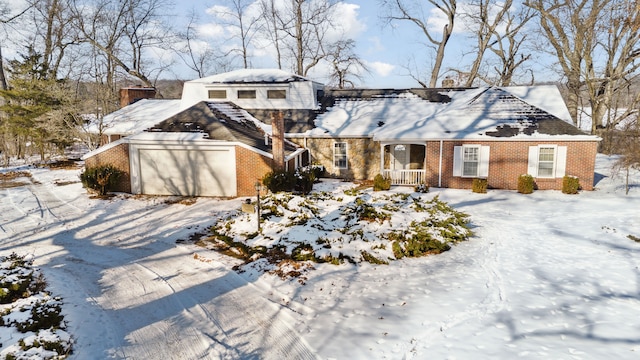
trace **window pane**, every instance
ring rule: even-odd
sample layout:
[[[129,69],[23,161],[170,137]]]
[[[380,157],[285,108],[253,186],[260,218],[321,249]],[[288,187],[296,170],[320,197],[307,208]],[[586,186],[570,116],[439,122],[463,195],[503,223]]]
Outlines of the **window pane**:
[[[473,176],[473,177],[477,176],[478,170],[478,163],[476,162],[464,162],[463,169],[463,176]]]
[[[254,90],[238,90],[237,93],[238,99],[255,99],[256,97],[256,91]]]
[[[345,143],[335,143],[334,146],[334,166],[337,168],[347,168],[347,144]]]
[[[555,148],[540,148],[539,151],[538,174],[539,177],[553,177],[554,173],[554,160]]]
[[[463,147],[463,171],[462,176],[469,177],[476,177],[478,173],[479,147]]]
[[[464,161],[477,161],[478,159],[478,148],[470,148],[466,147],[468,148],[464,148]]]
[[[541,177],[549,177],[553,176],[553,162],[541,162],[539,163],[538,176]]]
[[[540,148],[539,157],[539,161],[551,161],[551,163],[554,159],[554,148]]]
[[[208,93],[208,98],[213,99],[226,99],[226,90],[209,90]]]
[[[286,99],[286,90],[267,90],[267,98],[270,99]]]

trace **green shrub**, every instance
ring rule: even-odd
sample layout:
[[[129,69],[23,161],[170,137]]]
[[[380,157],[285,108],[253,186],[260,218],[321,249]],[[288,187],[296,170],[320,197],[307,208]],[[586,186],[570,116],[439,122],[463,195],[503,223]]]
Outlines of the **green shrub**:
[[[294,173],[286,171],[273,171],[266,174],[265,175],[262,180],[263,185],[267,187],[272,193],[285,192],[291,192],[295,191],[304,194],[309,194],[320,174],[324,173],[324,168],[317,166],[308,166],[297,169]]]
[[[300,168],[296,170],[295,177],[295,182],[294,189],[298,192],[304,194],[308,194],[310,193],[317,178],[315,168],[306,167]]]
[[[562,192],[566,194],[577,194],[579,189],[580,189],[579,178],[575,177],[576,176],[565,175],[563,178]]]
[[[263,185],[267,187],[271,192],[275,193],[284,191],[289,192],[293,191],[296,183],[296,178],[294,174],[286,171],[273,171],[264,175],[262,181]]]
[[[424,183],[420,183],[414,187],[414,191],[418,193],[428,193],[429,191],[429,185]]]
[[[380,174],[377,174],[374,178],[373,191],[389,190],[391,186],[391,179]]]
[[[535,186],[535,182],[533,176],[528,174],[523,174],[519,176],[518,181],[517,189],[519,193],[526,194],[531,194],[534,190]]]
[[[487,191],[487,179],[475,178],[474,177],[472,184],[472,191],[475,193],[486,193]]]
[[[118,181],[123,174],[123,172],[112,165],[109,164],[86,168],[80,175],[81,182],[85,188],[91,189],[97,191],[99,195],[104,196],[109,192],[114,190]]]

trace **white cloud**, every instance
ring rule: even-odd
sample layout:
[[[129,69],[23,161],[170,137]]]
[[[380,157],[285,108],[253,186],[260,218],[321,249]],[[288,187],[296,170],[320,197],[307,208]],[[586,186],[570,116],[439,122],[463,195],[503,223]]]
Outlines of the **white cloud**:
[[[229,19],[231,14],[231,9],[225,6],[219,5],[212,5],[214,6],[208,7],[205,11],[205,13],[214,17],[222,19]]]
[[[366,66],[373,71],[376,75],[384,77],[389,76],[396,67],[397,66],[387,63],[375,61],[373,62],[366,61]]]
[[[341,29],[344,38],[355,38],[368,29],[365,23],[359,19],[359,12],[360,6],[355,4],[345,3],[341,2],[336,4],[335,13],[335,20]]]
[[[203,37],[206,38],[216,38],[225,34],[224,27],[214,23],[207,23],[209,24],[205,24],[199,25],[197,27],[197,31],[198,35]]]

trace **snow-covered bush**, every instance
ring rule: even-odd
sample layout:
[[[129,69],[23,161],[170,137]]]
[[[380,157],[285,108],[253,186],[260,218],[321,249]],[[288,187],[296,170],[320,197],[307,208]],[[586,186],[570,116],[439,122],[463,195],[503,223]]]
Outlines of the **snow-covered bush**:
[[[0,331],[3,335],[0,354],[0,359],[62,359],[71,353],[71,337],[64,331],[65,325],[61,312],[62,308],[61,298],[51,296],[45,289],[46,283],[38,269],[34,268],[32,259],[14,253],[8,256],[0,258],[0,281],[4,297],[3,305],[0,305],[0,326],[5,327]]]

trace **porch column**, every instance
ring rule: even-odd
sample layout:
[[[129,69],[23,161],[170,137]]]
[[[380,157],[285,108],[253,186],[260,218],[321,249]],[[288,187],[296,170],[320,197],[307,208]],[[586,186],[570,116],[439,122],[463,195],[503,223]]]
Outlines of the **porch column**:
[[[384,149],[385,145],[386,144],[382,143],[380,145],[380,174],[384,174]]]

